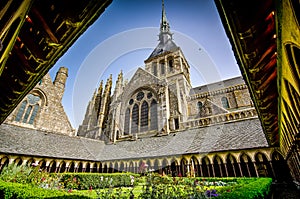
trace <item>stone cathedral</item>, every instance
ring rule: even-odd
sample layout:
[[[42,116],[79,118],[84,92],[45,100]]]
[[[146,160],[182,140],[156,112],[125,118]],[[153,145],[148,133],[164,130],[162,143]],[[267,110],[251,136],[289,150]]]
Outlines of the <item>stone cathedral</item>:
[[[78,130],[78,135],[86,137],[100,139],[113,142],[131,139],[135,140],[141,137],[161,136],[176,132],[181,131],[194,126],[199,126],[225,122],[232,119],[227,115],[232,115],[235,119],[255,116],[255,111],[246,85],[241,77],[234,78],[208,85],[193,88],[190,78],[190,67],[180,47],[176,45],[172,37],[169,23],[166,17],[164,6],[163,5],[158,45],[144,62],[146,66],[137,70],[129,82],[124,83],[122,71],[118,76],[113,93],[111,92],[112,88],[112,76],[108,79],[104,88],[102,81],[88,105],[83,123]]]

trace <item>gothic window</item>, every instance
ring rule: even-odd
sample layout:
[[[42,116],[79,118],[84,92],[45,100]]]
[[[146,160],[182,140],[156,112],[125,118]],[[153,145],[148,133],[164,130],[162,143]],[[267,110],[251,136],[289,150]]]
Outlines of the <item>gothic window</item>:
[[[168,59],[168,62],[169,72],[173,72],[174,67],[173,60],[174,59]]]
[[[150,119],[151,123],[150,130],[156,130],[158,129],[158,125],[157,110],[157,103],[154,99],[151,103],[150,110]]]
[[[163,61],[162,61],[158,64],[160,64],[161,74],[164,75],[165,73],[165,65]]]
[[[128,107],[125,114],[125,119],[124,130],[124,134],[127,135],[129,134],[129,130],[130,118],[130,110]]]
[[[156,77],[157,75],[157,64],[155,61],[153,64],[152,62],[152,67],[153,73]]]
[[[221,99],[223,108],[227,108],[225,109],[229,108],[229,103],[227,98],[226,97],[222,97]]]
[[[201,101],[200,100],[197,104],[198,107],[198,111],[201,112],[203,107],[203,105]]]
[[[131,96],[133,97],[128,101],[128,106],[125,112],[124,125],[124,135],[135,134],[141,132],[145,132],[149,130],[156,130],[158,129],[157,108],[157,104],[156,99],[152,92],[148,90],[142,89],[144,90],[140,90]]]
[[[150,91],[147,95],[147,98],[150,99],[153,95]]]
[[[136,99],[139,101],[141,101],[144,97],[144,93],[143,92],[139,92],[137,95]]]
[[[136,133],[138,132],[139,118],[139,108],[137,104],[135,104],[132,111],[132,115],[131,130],[132,134]]]
[[[132,105],[134,101],[135,100],[131,99],[129,101],[129,105]]]
[[[27,101],[23,101],[16,116],[15,121],[19,121],[17,122],[21,121],[22,116],[25,110],[27,103]]]
[[[28,94],[24,101],[22,102],[20,107],[16,115],[15,120],[15,121],[24,123],[33,124],[34,122],[34,120],[39,110],[40,105],[40,101],[41,101],[40,97],[32,94]]]
[[[141,108],[141,124],[140,122],[141,128],[141,132],[149,130],[148,129],[148,114],[149,110],[148,103],[145,101],[144,101]]]

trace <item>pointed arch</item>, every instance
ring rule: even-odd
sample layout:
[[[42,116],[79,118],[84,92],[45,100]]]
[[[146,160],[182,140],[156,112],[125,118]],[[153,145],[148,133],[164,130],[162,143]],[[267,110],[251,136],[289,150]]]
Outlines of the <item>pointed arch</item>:
[[[159,163],[158,159],[155,159],[154,164],[154,168],[155,172],[159,172]]]
[[[49,165],[48,171],[51,173],[55,173],[56,171],[56,166],[57,164],[55,160],[52,160]]]
[[[202,159],[201,164],[202,171],[202,175],[205,177],[213,177],[212,174],[211,164],[209,158],[206,156],[205,155]]]
[[[171,172],[170,168],[169,167],[168,161],[165,157],[162,162],[162,170],[163,174],[169,175]]]
[[[224,163],[223,165],[223,161],[220,156],[216,155],[215,156],[213,161],[214,161],[213,163],[214,177],[226,177],[226,173]]]
[[[150,130],[157,130],[158,128],[158,124],[157,109],[157,104],[156,100],[153,99],[150,106]]]
[[[282,155],[277,151],[274,151],[272,154],[271,158],[274,172],[275,176],[273,177],[279,182],[287,182],[292,181],[292,178],[288,168],[288,166]]]
[[[198,159],[194,156],[192,156],[191,159],[191,170],[195,176],[200,176],[200,165]]]
[[[242,172],[242,176],[245,177],[257,177],[255,168],[253,163],[251,159],[247,154],[243,153],[240,157],[240,163]]]
[[[228,98],[226,97],[222,97],[221,100],[223,108],[227,109],[230,108]]]
[[[2,170],[2,169],[8,165],[9,163],[9,158],[6,156],[2,157],[4,158],[1,158],[0,164],[1,162],[0,167],[0,174]]]
[[[71,162],[70,166],[69,164],[69,168],[68,172],[75,172],[75,163],[73,162]]]
[[[114,172],[119,172],[119,165],[117,161],[116,161],[114,165]]]
[[[189,176],[188,170],[190,172],[188,167],[188,163],[187,159],[183,157],[180,162],[180,172],[183,177]]]
[[[18,166],[22,165],[23,161],[19,156],[18,159],[17,157],[14,161],[14,165],[15,164]]]
[[[131,160],[129,164],[129,172],[135,173],[134,172],[134,164]]]
[[[91,164],[88,162],[85,167],[85,172],[91,172]]]
[[[29,158],[31,159],[27,160],[26,164],[28,167],[31,166],[33,165],[31,164],[35,163],[35,160],[33,158]]]
[[[66,172],[66,162],[64,161],[62,161],[59,166],[60,167],[59,172],[60,173],[62,173]]]
[[[136,104],[135,103],[132,110],[132,114],[131,129],[131,134],[135,134],[138,133],[139,119],[139,106]]]
[[[121,172],[125,172],[125,166],[123,160],[120,164],[119,172],[120,171]]]
[[[141,109],[141,118],[140,127],[141,125],[140,130],[141,132],[148,131],[148,128],[149,124],[148,126],[149,114],[149,106],[147,102],[148,101],[144,101],[142,104]]]
[[[226,158],[226,165],[228,177],[239,177],[241,176],[238,164],[236,159],[232,154],[228,154]]]
[[[40,92],[36,92],[38,91],[30,93],[24,98],[19,108],[15,118],[13,119],[17,122],[20,122],[29,124],[33,125],[36,117],[37,117],[39,111],[41,106],[43,103]]]
[[[130,108],[127,108],[125,114],[124,130],[124,135],[129,135],[130,129]]]

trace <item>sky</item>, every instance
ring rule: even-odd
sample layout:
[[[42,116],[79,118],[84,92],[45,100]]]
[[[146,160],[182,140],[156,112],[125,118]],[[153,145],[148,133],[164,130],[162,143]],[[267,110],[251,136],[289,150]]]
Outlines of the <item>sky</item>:
[[[158,43],[158,38],[162,9],[162,4],[161,0],[113,0],[102,15],[91,25],[56,63],[49,72],[53,80],[57,71],[62,66],[68,68],[68,77],[62,102],[66,113],[72,125],[75,130],[82,123],[88,103],[91,99],[94,92],[98,87],[102,79],[105,83],[110,74],[112,74],[114,84],[121,69],[125,79],[129,80],[139,66],[143,68],[145,62]],[[164,2],[167,19],[170,25],[170,29],[173,34],[173,40],[182,50],[191,67],[191,78],[192,86],[195,87],[235,77],[242,75],[241,74],[235,59],[228,39],[226,35],[214,2],[213,0],[165,0]]]

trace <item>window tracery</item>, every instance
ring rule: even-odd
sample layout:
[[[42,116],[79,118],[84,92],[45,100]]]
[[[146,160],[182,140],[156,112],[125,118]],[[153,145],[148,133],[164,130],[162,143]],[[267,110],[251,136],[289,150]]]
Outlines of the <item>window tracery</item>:
[[[158,128],[157,109],[157,105],[156,96],[149,90],[145,89],[137,91],[135,94],[134,93],[131,97],[128,102],[128,105],[126,109],[124,123],[124,135],[134,134],[151,130],[155,130]]]
[[[40,96],[31,94],[28,94],[22,103],[16,115],[15,120],[15,121],[30,124],[34,124],[34,121],[37,115],[41,104],[41,100]]]

